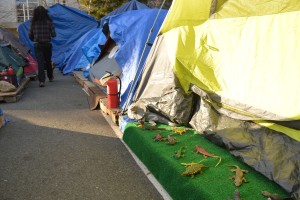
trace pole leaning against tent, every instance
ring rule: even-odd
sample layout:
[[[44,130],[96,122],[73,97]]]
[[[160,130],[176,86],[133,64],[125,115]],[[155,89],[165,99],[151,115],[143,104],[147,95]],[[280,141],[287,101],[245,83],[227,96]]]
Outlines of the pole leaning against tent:
[[[159,15],[162,8],[165,3],[165,0],[164,0],[161,6],[160,7],[155,19],[149,33],[141,56],[139,62],[134,78],[130,87],[130,89],[127,96],[125,101],[124,106],[122,109],[121,113],[124,114],[126,112],[130,102],[130,97],[132,94],[133,88],[135,83],[138,76],[138,72],[141,67],[142,60],[144,56],[144,55],[147,45],[149,45],[149,40],[152,33],[157,20]]]

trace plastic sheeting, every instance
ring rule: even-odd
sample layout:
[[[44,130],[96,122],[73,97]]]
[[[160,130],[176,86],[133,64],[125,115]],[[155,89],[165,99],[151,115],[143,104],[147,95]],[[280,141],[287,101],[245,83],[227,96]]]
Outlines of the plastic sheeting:
[[[164,33],[174,28],[182,26],[187,25],[193,26],[201,24],[206,21],[209,17],[212,0],[202,0],[200,4],[198,0],[190,0],[186,1],[177,0],[173,0],[170,10],[167,17],[163,24],[160,32]]]
[[[300,117],[300,90],[297,89],[298,81],[297,74],[300,74],[298,63],[300,63],[300,58],[296,55],[299,47],[297,44],[299,28],[294,26],[294,21],[300,18],[300,12],[291,12],[273,15],[243,18],[234,18],[218,20],[210,20],[198,27],[182,29],[178,30],[178,41],[177,62],[175,66],[175,71],[183,87],[188,90],[190,83],[194,84],[203,89],[219,96],[222,101],[223,106],[229,107],[236,112],[266,120],[280,120],[284,121],[293,120],[298,120]],[[300,138],[299,134],[295,137],[288,132],[284,132],[298,141]],[[289,98],[278,98],[278,94]],[[278,126],[274,125],[269,128],[278,128]],[[259,38],[256,40],[249,40],[249,38]],[[186,54],[187,51],[191,51],[191,54]],[[240,104],[231,104],[235,101]]]
[[[83,35],[71,48],[70,46],[70,51],[66,55],[66,59],[63,64],[63,73],[66,74],[70,73],[74,70],[79,70],[84,68],[93,63],[98,57],[101,51],[99,45],[103,45],[105,43],[106,39],[105,35],[102,32],[102,28],[104,24],[108,18],[114,15],[120,14],[127,11],[133,10],[148,9],[147,6],[135,0],[133,0],[126,3],[104,17],[99,21],[99,27],[91,30]]]
[[[118,51],[115,55],[115,59],[119,65],[123,72],[122,77],[121,100],[120,107],[124,107],[127,97],[131,102],[132,96],[135,92],[136,83],[139,78],[142,69],[146,58],[150,50],[151,46],[145,46],[149,35],[148,43],[153,43],[156,36],[167,13],[167,10],[161,10],[160,13],[158,9],[142,9],[144,10],[131,11],[118,15],[109,18],[109,24],[110,36],[116,43],[119,47]],[[131,84],[133,84],[133,90],[129,95]],[[156,18],[157,16],[157,20],[154,26],[153,25]],[[153,26],[152,32],[150,31]],[[143,51],[144,53],[142,58]],[[137,77],[135,80],[135,76]]]
[[[21,54],[23,58],[26,58],[27,54],[29,50],[30,49],[20,42],[20,40],[14,34],[5,29],[0,27],[0,40],[2,40],[10,43],[10,44],[17,52]]]
[[[111,38],[109,38],[101,51],[101,53],[99,61],[94,64],[89,71],[89,80],[93,82],[94,82],[95,79],[99,80],[108,73],[110,73],[115,76],[120,75],[122,71],[115,59],[114,56],[118,48],[114,42]],[[107,87],[98,85],[102,91],[107,92]]]
[[[175,75],[172,70],[173,65],[172,64],[169,52],[165,51],[167,43],[166,42],[163,35],[157,36],[157,38],[149,54],[145,64],[141,78],[134,97],[134,102],[138,102],[137,105],[141,104],[153,110],[157,113],[160,113],[171,121],[177,124],[183,124],[187,125],[190,119],[193,106],[193,94],[185,94],[180,85]]]
[[[57,36],[52,40],[53,50],[52,59],[55,64],[55,66],[62,70],[63,70],[63,64],[66,58],[66,56],[75,42],[83,35],[89,31],[96,28],[98,26],[98,22],[91,16],[84,12],[77,9],[59,4],[56,4],[48,8],[48,15],[52,18],[55,28],[56,34]],[[33,42],[28,38],[28,33],[30,22],[28,19],[27,21],[19,25],[18,29],[19,35],[20,40],[30,48],[32,53],[34,51]]]
[[[297,33],[299,33],[298,26],[295,26],[295,22],[299,21],[298,11],[275,14],[278,10],[275,5],[282,6],[296,4],[300,1],[289,0],[281,4],[276,1],[261,1],[267,7],[259,11],[276,9],[266,15],[262,13],[258,16],[244,17],[238,17],[234,16],[248,9],[247,5],[243,10],[236,10],[232,7],[233,16],[223,19],[204,19],[218,17],[211,13],[210,1],[197,2],[193,0],[182,1],[174,0],[171,8],[161,30],[164,44],[155,53],[148,55],[157,58],[163,57],[168,61],[160,62],[146,62],[146,66],[152,64],[155,69],[159,64],[164,71],[164,63],[168,63],[174,67],[176,74],[185,90],[190,93],[190,83],[197,85],[205,94],[198,93],[202,100],[190,123],[198,131],[205,134],[208,139],[219,145],[227,148],[231,153],[283,187],[296,199],[300,199],[299,182],[299,143],[296,139],[300,134],[296,130],[299,126],[299,92],[296,88],[300,79],[296,77],[299,73],[299,58],[296,54],[299,50]],[[222,1],[223,5],[217,4],[216,9],[218,13],[230,3],[240,3],[239,5],[257,4],[262,8],[258,1],[248,1],[228,0]],[[142,81],[138,98],[155,96],[161,92],[151,93],[142,92],[142,88],[149,92],[152,85]],[[262,116],[266,119],[278,119],[274,121],[267,121],[263,123],[256,121],[259,125],[249,121],[240,120],[242,116],[252,120]],[[163,75],[159,81],[169,81],[169,76]],[[277,121],[280,119],[293,119],[289,121]],[[245,97],[246,103],[242,101],[240,97]],[[202,12],[197,12],[203,5]],[[154,45],[162,41],[158,39]],[[230,91],[228,94],[222,91]],[[149,82],[153,81],[150,76]],[[211,95],[206,97],[205,93]]]
[[[135,0],[132,0],[124,4],[118,8],[113,11],[102,18],[100,20],[100,26],[102,27],[108,18],[114,15],[115,15],[128,11],[133,10],[150,9],[146,5]]]
[[[254,0],[250,1],[238,0],[223,0],[222,6],[217,7],[216,13],[211,17],[214,18],[219,18],[217,19],[223,18],[242,17],[253,16],[270,15],[279,13],[290,12],[300,10],[300,5],[298,0],[288,0],[284,1],[272,0]],[[219,5],[219,0],[218,3]]]
[[[18,37],[9,31],[5,29],[0,27],[0,40],[2,40],[9,43],[15,51],[25,59],[28,61],[28,66],[27,64],[24,68],[24,74],[27,76],[35,76],[37,73],[37,62],[33,59],[31,55],[30,56],[29,48],[22,44]]]
[[[81,69],[86,67],[94,61],[99,55],[101,51],[99,47],[99,45],[103,45],[104,44],[106,40],[106,36],[102,33],[102,28],[95,28],[83,35],[70,49],[67,53],[66,55],[66,59],[63,64],[64,65],[63,70],[62,69],[63,74],[69,74],[73,72],[75,70],[81,70]]]
[[[183,84],[186,89],[186,83],[190,82],[208,91],[216,93],[222,98],[233,99],[238,102],[275,114],[270,119],[277,120],[283,120],[300,119],[300,90],[297,89],[300,82],[296,74],[300,74],[300,70],[298,66],[300,62],[296,55],[299,49],[298,44],[298,33],[300,29],[294,26],[294,21],[300,17],[300,12],[291,12],[276,15],[268,16],[214,20],[210,20],[203,25],[187,31],[181,35],[189,34],[188,31],[195,31],[195,42],[196,56],[188,59],[184,58],[180,58],[181,66],[175,68],[177,74],[181,74],[183,68],[190,73],[179,79],[185,79]],[[252,111],[248,110],[250,114],[267,120],[268,116],[260,116]],[[277,98],[280,92],[280,95],[290,97],[282,99]],[[258,38],[255,40],[249,40],[249,38]]]
[[[204,134],[206,138],[218,145],[228,149],[230,153],[237,157],[244,162],[277,183],[292,195],[296,199],[300,199],[300,167],[300,143],[283,134],[258,125],[250,121],[237,120],[226,116],[216,111],[208,102],[209,96],[199,93],[199,89],[192,87],[194,92],[200,94],[201,99],[198,103],[196,111],[190,123],[194,129]]]
[[[248,2],[236,0],[218,1],[216,8],[217,13],[211,15],[210,18],[225,18],[225,14],[217,15],[226,9],[230,18],[213,20],[205,19],[209,17],[211,9],[211,1],[197,3],[192,0],[184,1],[188,6],[183,6],[183,2],[175,0],[162,28],[162,32],[170,34],[165,38],[170,43],[166,51],[174,53],[174,70],[179,79],[182,86],[188,92],[190,84],[194,84],[210,93],[215,93],[220,101],[215,102],[232,111],[260,121],[255,122],[272,129],[283,132],[296,140],[300,141],[300,130],[287,128],[276,123],[272,123],[264,120],[289,121],[299,121],[300,97],[300,90],[296,89],[299,81],[297,77],[300,69],[298,68],[299,58],[296,54],[299,48],[297,35],[299,27],[293,25],[299,18],[299,11],[291,12],[299,6],[299,1],[291,0],[281,4],[274,0]],[[198,12],[197,6],[203,6],[203,12]],[[198,13],[199,17],[192,16],[194,12]],[[251,17],[236,17],[249,15]],[[251,9],[253,14],[258,16],[251,16]],[[278,98],[278,94],[282,97],[288,98]]]
[[[0,40],[0,64],[1,68],[4,68],[10,65],[11,65],[15,72],[19,71],[19,68],[21,68],[27,65],[27,61],[20,56],[19,55],[12,47],[10,44],[4,41]],[[23,73],[23,70],[22,71]]]
[[[28,64],[26,60],[15,51],[9,43],[0,40],[0,71],[3,71],[7,66],[11,65],[11,66],[14,70],[14,72],[16,76],[16,80],[12,80],[11,82],[17,87],[23,77],[23,67],[24,67]]]

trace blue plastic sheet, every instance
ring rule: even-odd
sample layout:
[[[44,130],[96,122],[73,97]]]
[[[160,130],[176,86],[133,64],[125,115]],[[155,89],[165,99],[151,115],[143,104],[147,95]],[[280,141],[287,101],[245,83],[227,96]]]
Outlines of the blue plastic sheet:
[[[132,0],[124,4],[118,8],[108,14],[102,18],[101,18],[99,22],[100,22],[100,26],[103,26],[107,19],[111,16],[119,14],[128,11],[133,10],[150,9],[146,5],[135,0]]]
[[[66,59],[63,64],[63,74],[67,74],[71,73],[75,70],[79,70],[84,68],[86,67],[96,59],[99,55],[101,51],[99,47],[99,45],[103,45],[106,41],[106,37],[103,33],[101,28],[95,28],[83,35],[74,45],[69,48],[71,48],[67,55],[66,54]]]
[[[119,14],[127,11],[134,10],[145,9],[149,9],[147,6],[135,0],[130,1],[124,4],[120,7],[116,9],[104,17],[99,21],[99,27],[95,29],[91,30],[82,36],[71,48],[72,48],[66,56],[66,60],[63,64],[63,74],[72,73],[73,70],[79,70],[84,68],[95,61],[100,54],[101,50],[100,51],[99,45],[103,45],[105,43],[106,39],[105,35],[102,32],[102,28],[106,20],[111,16]]]
[[[119,15],[113,16],[109,18],[109,22],[110,36],[116,43],[119,47],[118,51],[115,55],[115,59],[121,68],[123,72],[122,77],[122,81],[121,96],[120,107],[123,108],[127,98],[131,101],[136,88],[137,82],[139,80],[142,69],[147,56],[152,46],[146,46],[146,43],[153,43],[156,36],[167,13],[167,10],[161,10],[159,13],[159,9],[142,9],[144,10],[129,11],[125,13]],[[133,84],[132,92],[129,93],[131,86]],[[147,41],[149,33],[150,35],[149,40]],[[153,29],[152,32],[150,31],[153,25]],[[142,56],[143,50],[144,52],[143,58]],[[155,22],[156,17],[157,17],[157,21]]]
[[[55,66],[62,70],[64,66],[64,62],[69,51],[72,51],[72,47],[75,42],[79,40],[80,37],[89,31],[98,27],[99,24],[96,19],[84,12],[77,9],[59,4],[56,4],[48,8],[48,15],[52,18],[57,36],[52,40],[53,50],[52,60],[55,64]],[[27,21],[19,25],[18,30],[20,40],[27,46],[29,47],[33,56],[34,56],[34,52],[33,43],[28,37],[28,33],[30,22],[28,19]]]

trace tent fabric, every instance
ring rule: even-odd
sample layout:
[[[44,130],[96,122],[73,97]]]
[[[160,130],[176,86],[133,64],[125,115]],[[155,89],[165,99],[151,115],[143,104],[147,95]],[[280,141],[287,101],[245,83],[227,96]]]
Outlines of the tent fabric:
[[[281,1],[267,0],[255,0],[251,1],[235,0],[228,0],[221,4],[223,5],[218,7],[215,13],[212,18],[216,18],[218,19],[222,18],[243,17],[254,16],[269,15],[288,12],[296,11],[300,10],[300,5],[298,1],[296,0]]]
[[[217,94],[222,100],[226,99],[233,100],[254,109],[244,109],[236,104],[232,105],[228,102],[220,102],[232,108],[237,112],[242,112],[251,116],[259,117],[262,120],[279,120],[286,121],[300,119],[300,92],[297,88],[299,80],[296,75],[300,73],[298,66],[299,60],[296,54],[298,50],[297,39],[298,28],[293,25],[295,20],[299,18],[300,12],[289,12],[280,14],[255,17],[214,20],[209,20],[202,26],[196,27],[192,30],[188,29],[179,33],[181,38],[188,38],[195,41],[184,42],[187,44],[195,44],[195,46],[185,46],[185,48],[192,48],[197,49],[197,52],[193,52],[194,57],[186,56],[181,47],[178,47],[177,58],[178,62],[174,69],[185,90],[188,90],[190,83],[194,84],[207,91]],[[270,113],[270,117],[253,112],[256,110],[262,110],[266,113]],[[189,32],[196,33],[194,37],[187,37]],[[285,96],[290,98],[278,98],[278,94]],[[249,38],[258,38],[260,39],[250,41]],[[294,139],[300,140],[300,136]]]
[[[9,31],[5,29],[0,27],[0,40],[2,40],[10,43],[10,44],[17,52],[21,54],[23,58],[26,58],[27,54],[29,50],[30,49],[23,44],[21,42],[14,34]]]
[[[124,4],[118,8],[104,16],[105,17],[101,18],[99,22],[101,27],[105,24],[108,18],[114,15],[116,15],[127,11],[134,10],[149,9],[149,7],[144,4],[139,2],[140,1],[132,0]]]
[[[153,43],[155,38],[162,23],[167,13],[167,10],[161,10],[159,13],[159,9],[142,9],[144,10],[129,11],[120,15],[113,16],[109,18],[109,28],[111,37],[116,43],[119,47],[118,51],[115,55],[115,59],[121,68],[123,73],[122,76],[122,82],[120,107],[122,108],[126,102],[127,98],[131,101],[132,97],[135,92],[136,82],[139,78],[143,66],[146,58],[150,50],[151,46],[145,46],[148,38],[148,43]],[[132,83],[134,90],[129,94]],[[153,25],[153,24],[157,16],[157,20],[153,27]],[[138,78],[134,80],[137,73]],[[141,56],[144,51],[144,57]],[[152,29],[152,32],[149,31]]]
[[[99,21],[99,26],[89,31],[82,36],[80,38],[76,43],[72,46],[71,51],[67,52],[66,59],[63,64],[63,74],[67,74],[72,73],[73,70],[80,70],[88,66],[93,64],[95,60],[99,55],[101,51],[99,45],[103,45],[105,42],[105,36],[102,32],[103,25],[108,22],[106,20],[110,17],[114,15],[120,14],[127,11],[134,10],[144,9],[148,9],[147,6],[135,0],[133,0],[124,4],[120,7],[115,10],[104,17]]]
[[[107,72],[111,72],[113,75],[117,75],[121,73],[121,70],[114,58],[110,58],[108,53],[103,58],[92,67],[89,71],[89,80],[93,82],[95,78],[96,79],[99,80],[107,74]],[[107,93],[107,88],[103,86],[99,86],[103,91]]]
[[[147,98],[158,97],[164,94],[162,89],[165,87],[173,87],[175,84],[175,75],[172,68],[173,64],[169,56],[170,54],[163,50],[167,48],[163,36],[161,35],[156,38],[156,39],[147,58],[143,71],[139,85],[137,89],[134,97],[134,101],[138,100],[142,97]]]
[[[104,45],[107,39],[103,32],[102,33],[102,29],[99,29],[94,36],[92,36],[90,40],[82,46],[82,49],[83,53],[87,59],[89,63],[91,63],[97,59],[101,51],[100,46]]]
[[[190,121],[193,104],[193,94],[185,94],[180,85],[173,71],[173,65],[172,60],[169,53],[165,51],[167,45],[164,39],[164,35],[159,35],[156,39],[147,58],[139,84],[136,90],[133,102],[138,102],[137,105],[141,104],[149,109],[155,110],[157,114],[160,113],[174,123],[184,125],[188,125],[189,121]]]
[[[29,48],[24,45],[19,39],[19,38],[9,31],[5,29],[0,27],[0,40],[2,40],[9,43],[14,50],[23,58],[28,61],[28,66],[27,64],[24,68],[24,74],[28,76],[35,76],[37,73],[37,63],[31,55],[30,56]]]
[[[18,71],[18,68],[20,68],[24,67],[27,63],[22,57],[20,57],[18,53],[13,49],[9,43],[0,40],[0,63],[1,67],[6,67],[10,65],[15,71]]]
[[[207,20],[209,18],[211,6],[212,4],[212,0],[202,0],[200,4],[198,0],[189,0],[187,4],[186,1],[179,1],[173,0],[172,4],[170,8],[167,16],[161,28],[160,33],[164,33],[174,28],[187,25],[193,26],[201,24]]]
[[[192,26],[201,24],[209,18],[211,13],[210,13],[213,3],[216,3],[216,8],[215,12],[211,18],[216,18],[218,19],[223,18],[242,17],[251,16],[268,15],[287,12],[296,11],[300,9],[298,0],[279,1],[269,0],[256,0],[252,1],[234,0],[204,0],[200,3],[196,0],[188,0],[188,3],[184,1],[173,0],[168,16],[164,22],[160,32],[164,33],[174,28],[187,25]]]
[[[22,58],[12,47],[9,43],[0,40],[0,71],[1,71],[5,69],[9,66],[11,66],[13,69],[17,79],[15,83],[14,83],[16,87],[18,85],[23,77],[23,66],[24,68],[27,64],[27,61]]]
[[[99,57],[99,60],[93,65],[89,71],[89,80],[93,83],[95,79],[99,80],[108,73],[110,73],[116,76],[117,75],[121,74],[121,69],[114,57],[115,54],[118,49],[118,47],[113,40],[109,37],[108,38],[101,51],[101,53]],[[103,86],[98,85],[106,94],[107,92],[107,88]]]
[[[87,32],[98,27],[98,23],[96,19],[89,15],[84,12],[77,9],[59,4],[56,4],[48,8],[48,15],[52,18],[57,36],[52,40],[53,49],[52,60],[57,68],[63,71],[63,64],[69,51],[72,51],[72,47],[75,42],[83,35]],[[28,19],[27,21],[23,23],[18,26],[19,37],[22,42],[31,49],[31,52],[34,52],[33,42],[28,38],[28,33],[30,22]]]
[[[248,2],[235,0],[221,1],[214,5],[214,0],[197,2],[193,0],[184,1],[174,0],[160,31],[161,40],[157,40],[153,46],[159,45],[162,49],[149,55],[156,58],[164,57],[167,61],[157,60],[148,58],[145,65],[157,69],[167,63],[172,66],[181,86],[189,94],[195,93],[201,100],[194,105],[196,109],[190,123],[200,133],[210,134],[207,138],[217,144],[227,148],[231,153],[286,189],[295,199],[299,199],[300,195],[299,184],[299,128],[299,103],[300,91],[295,87],[299,84],[298,71],[299,59],[296,53],[299,49],[298,27],[293,24],[299,20],[299,11],[293,11],[291,6],[287,12],[278,12],[276,1],[261,1],[267,6],[263,9],[257,0]],[[156,97],[160,95],[161,91],[150,90],[153,81],[150,76],[149,83],[142,79],[138,92],[138,99]],[[256,8],[256,16],[243,14],[248,7],[236,9],[234,5],[242,6],[252,4],[249,9]],[[297,1],[289,0],[282,5],[297,5]],[[223,12],[223,8],[228,10],[228,16],[217,14]],[[169,79],[167,74],[160,77],[168,83]],[[150,74],[145,67],[145,77]],[[153,93],[143,92],[143,88],[147,91],[153,91]],[[201,6],[202,12],[197,13]],[[200,90],[193,90],[194,86]],[[163,41],[164,45],[157,44]],[[270,9],[264,14],[266,8]],[[164,51],[164,55],[158,54]],[[231,4],[231,9],[227,8]]]
[[[298,30],[294,29],[291,23],[284,24],[287,18],[291,17],[290,23],[297,18],[295,12],[288,12],[279,14],[249,17],[241,17],[213,20],[207,20],[203,25],[195,26],[183,17],[182,19],[174,17],[178,21],[182,20],[186,26],[171,29],[172,34],[169,38],[170,43],[168,51],[174,51],[176,48],[176,54],[174,70],[185,90],[188,91],[190,83],[200,86],[208,92],[216,93],[221,100],[227,99],[231,102],[237,102],[244,106],[239,108],[237,103],[233,105],[227,102],[215,102],[220,103],[225,107],[230,108],[256,118],[267,120],[298,120],[299,109],[292,109],[295,107],[300,108],[298,101],[294,101],[294,95],[299,99],[298,91],[294,88],[298,85],[286,80],[290,80],[295,79],[295,72],[299,71],[296,66],[298,61],[292,58],[297,57],[293,48],[298,49],[296,39]],[[277,98],[278,92],[283,96],[289,92],[284,88],[290,88],[291,85],[292,91],[296,91],[289,100],[290,102],[283,104],[282,99]],[[299,138],[277,125],[272,125],[263,122],[262,125],[270,125],[269,127],[293,136],[293,138],[299,140]],[[282,64],[288,65],[290,70],[284,70],[284,76],[281,76],[282,69],[275,70]],[[244,80],[237,80],[234,76],[232,71],[240,70],[238,78]],[[292,33],[292,38],[285,36],[285,30],[290,30]],[[254,37],[264,38],[258,41],[253,42],[248,39]],[[279,81],[274,88],[273,82],[274,77],[279,79]],[[245,57],[241,58],[241,49],[237,50],[237,48],[243,48]],[[293,51],[289,57],[281,56],[290,51]],[[219,94],[229,87],[228,94]],[[243,84],[248,84],[248,91],[244,90]],[[277,37],[283,37],[282,42],[277,42]],[[273,61],[265,68],[265,64],[269,60]],[[255,71],[248,73],[253,68],[252,65],[256,65]],[[257,80],[260,78],[267,82],[261,86],[262,81]],[[271,28],[275,29],[270,36],[268,34]],[[277,104],[269,104],[268,102],[276,100]],[[242,68],[237,66],[247,66],[248,69]],[[264,99],[256,97],[264,95]],[[244,112],[250,108],[252,112]],[[168,24],[164,23],[162,30]],[[224,49],[219,49],[222,43]],[[250,57],[247,53],[252,50]],[[230,1],[228,1],[220,8],[222,8]],[[265,105],[258,105],[263,101]],[[261,113],[268,113],[262,117]],[[259,111],[260,113],[253,113],[253,111]],[[277,62],[274,68],[273,62]],[[284,84],[278,84],[279,82],[285,82]],[[240,92],[236,90],[240,86]],[[277,29],[281,30],[278,35]],[[264,79],[264,77],[271,77],[268,79]],[[229,68],[224,67],[225,63]],[[269,52],[266,57],[265,52]],[[272,59],[274,55],[277,59]],[[239,97],[234,97],[238,93]],[[259,74],[258,77],[253,73]],[[226,74],[226,80],[223,79]],[[277,88],[277,84],[281,87]],[[283,95],[280,91],[284,91]],[[285,108],[289,105],[289,109]],[[247,77],[243,76],[245,73]]]
[[[102,33],[102,28],[96,28],[91,30],[86,33],[81,37],[79,39],[71,48],[71,50],[67,52],[65,62],[64,60],[63,67],[63,71],[62,69],[63,74],[69,74],[73,72],[75,70],[80,70],[88,66],[94,60],[99,56],[101,49],[100,51],[99,45],[100,45],[104,44],[106,40],[106,36]]]
[[[196,111],[190,122],[193,128],[204,134],[206,138],[218,145],[228,150],[232,154],[240,159],[247,164],[263,174],[271,180],[273,180],[292,195],[296,199],[300,199],[300,181],[299,177],[300,155],[300,143],[288,136],[276,131],[268,129],[250,121],[244,121],[231,118],[216,111],[206,100],[206,96],[200,93],[198,87],[192,87],[192,90],[202,96]]]

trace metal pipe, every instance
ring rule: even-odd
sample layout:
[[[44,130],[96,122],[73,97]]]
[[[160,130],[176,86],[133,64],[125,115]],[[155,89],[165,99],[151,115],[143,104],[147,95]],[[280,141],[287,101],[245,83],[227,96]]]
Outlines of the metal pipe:
[[[27,19],[29,19],[29,5],[28,0],[26,0],[27,8]]]
[[[25,8],[25,4],[23,2],[22,6],[23,4],[22,8],[23,6],[23,17],[25,23],[26,20],[26,15]]]

